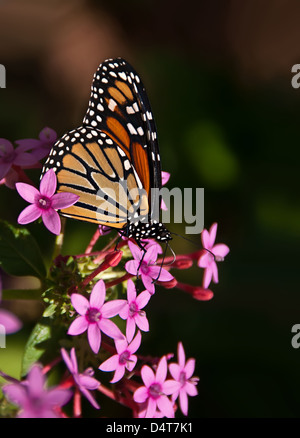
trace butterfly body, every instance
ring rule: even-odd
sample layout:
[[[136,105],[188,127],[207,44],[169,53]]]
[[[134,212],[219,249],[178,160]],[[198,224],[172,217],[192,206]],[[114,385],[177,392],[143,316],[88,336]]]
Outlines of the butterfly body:
[[[120,58],[113,60],[109,59],[100,65],[94,76],[88,109],[81,126],[66,133],[55,143],[43,168],[42,175],[51,167],[57,175],[57,191],[62,192],[71,192],[79,195],[79,201],[74,205],[60,212],[64,216],[108,226],[118,229],[122,235],[135,239],[138,243],[141,239],[154,238],[161,241],[171,240],[171,234],[157,218],[158,206],[160,201],[161,175],[160,158],[155,124],[146,92],[141,80],[135,71],[125,60]]]

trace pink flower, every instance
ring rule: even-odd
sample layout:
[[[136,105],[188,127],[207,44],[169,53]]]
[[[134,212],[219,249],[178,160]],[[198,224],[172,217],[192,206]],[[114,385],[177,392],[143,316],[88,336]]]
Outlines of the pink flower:
[[[0,182],[4,178],[10,169],[12,165],[24,167],[28,167],[33,165],[37,163],[37,158],[27,151],[32,148],[28,147],[18,147],[14,148],[11,142],[3,138],[0,138]]]
[[[91,390],[95,390],[99,387],[100,383],[96,379],[92,377],[95,372],[90,368],[86,369],[83,373],[78,373],[78,367],[77,360],[75,352],[75,348],[72,348],[70,352],[70,357],[65,349],[61,348],[61,353],[62,357],[73,377],[74,382],[84,396],[87,398],[94,408],[100,409],[100,407],[94,398],[89,391]]]
[[[173,394],[180,388],[181,384],[173,380],[166,380],[167,372],[167,360],[165,356],[160,359],[155,375],[153,371],[148,365],[144,365],[141,370],[141,375],[144,385],[140,387],[134,392],[133,396],[134,402],[141,403],[147,402],[147,407],[145,413],[145,418],[152,418],[156,414],[157,407],[163,415],[169,418],[174,418],[174,413],[173,404],[167,396]]]
[[[121,340],[115,340],[115,344],[117,353],[102,363],[98,368],[102,371],[111,371],[115,370],[113,378],[110,382],[115,383],[123,377],[125,372],[125,368],[129,371],[133,370],[136,364],[137,360],[137,356],[133,354],[137,351],[141,343],[141,334],[139,330],[138,333],[129,345],[125,339]]]
[[[138,248],[138,246],[129,241],[128,245],[135,260],[130,260],[125,264],[125,268],[127,272],[133,275],[141,275],[141,278],[146,289],[153,295],[155,291],[154,281],[158,280],[161,282],[173,280],[173,276],[165,269],[160,266],[154,266],[155,261],[156,263],[158,253],[155,245],[151,245],[148,249],[145,255],[144,255],[143,251]]]
[[[178,363],[171,363],[169,366],[169,370],[173,378],[181,384],[180,388],[172,396],[172,400],[175,401],[179,395],[179,401],[181,410],[184,415],[187,415],[188,411],[188,396],[196,396],[198,393],[196,387],[199,379],[197,377],[191,378],[194,372],[195,366],[195,359],[191,358],[185,363],[185,354],[183,346],[180,341],[178,344]]]
[[[113,300],[104,304],[106,293],[105,284],[103,280],[99,280],[95,285],[90,295],[90,302],[82,295],[75,293],[71,295],[71,301],[73,306],[80,316],[77,317],[71,324],[68,330],[68,335],[79,335],[87,330],[89,344],[93,352],[97,354],[100,348],[101,340],[101,331],[113,339],[123,339],[124,337],[119,328],[111,321],[108,319],[117,315],[126,302],[125,300]]]
[[[142,310],[146,305],[150,299],[151,295],[148,291],[144,291],[139,294],[137,298],[136,293],[136,289],[133,281],[129,279],[127,283],[127,302],[120,312],[119,315],[122,319],[126,320],[126,337],[128,342],[132,341],[135,331],[136,324],[139,328],[139,329],[146,332],[149,331],[149,325],[148,321],[146,317],[146,313]]]
[[[39,134],[39,139],[32,139],[30,138],[26,139],[22,139],[15,142],[18,144],[21,150],[27,149],[32,149],[31,155],[38,161],[48,155],[52,147],[57,139],[57,135],[55,131],[48,127],[44,127]]]
[[[79,198],[78,196],[72,193],[63,192],[54,194],[56,190],[57,182],[56,176],[54,171],[51,168],[43,177],[40,184],[40,192],[34,187],[25,183],[17,183],[16,188],[18,192],[25,200],[31,204],[21,212],[18,218],[18,224],[27,224],[36,220],[41,216],[44,224],[49,231],[57,235],[59,235],[61,228],[61,224],[59,216],[56,210],[59,209],[66,208],[76,203]]]
[[[64,405],[69,401],[72,395],[71,391],[64,389],[58,389],[54,388],[50,389],[45,389],[45,378],[42,371],[42,368],[36,364],[31,369],[28,374],[27,380],[21,382],[8,384],[3,387],[3,391],[7,398],[13,403],[21,407],[21,410],[18,415],[19,418],[57,418],[61,416],[55,411],[55,409]]]
[[[203,247],[208,250],[208,251],[199,258],[198,262],[198,266],[205,269],[203,280],[203,288],[207,289],[212,279],[216,283],[218,283],[218,270],[217,266],[216,261],[223,261],[224,257],[229,253],[229,247],[224,244],[218,244],[214,245],[216,237],[217,227],[217,223],[214,223],[208,232],[205,228],[201,234],[201,238]]]

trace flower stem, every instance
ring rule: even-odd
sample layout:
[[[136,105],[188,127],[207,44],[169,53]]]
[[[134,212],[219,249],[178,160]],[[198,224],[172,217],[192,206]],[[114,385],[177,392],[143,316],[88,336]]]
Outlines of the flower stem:
[[[66,223],[66,218],[62,217],[61,220],[61,230],[60,234],[56,237],[54,250],[53,255],[53,260],[61,253],[61,249],[63,244],[65,227]]]

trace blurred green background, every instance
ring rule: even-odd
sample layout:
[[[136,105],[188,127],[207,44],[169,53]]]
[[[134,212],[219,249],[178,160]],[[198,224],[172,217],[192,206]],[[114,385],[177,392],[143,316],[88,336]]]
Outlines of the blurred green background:
[[[291,347],[292,325],[300,323],[299,270],[300,212],[299,198],[300,90],[292,87],[292,66],[300,62],[300,4],[295,0],[237,1],[141,1],[29,0],[2,0],[0,4],[0,63],[6,66],[7,89],[0,89],[0,136],[12,140],[36,136],[47,125],[61,134],[79,125],[86,111],[92,77],[99,63],[108,57],[122,56],[132,64],[142,77],[148,93],[157,124],[163,168],[172,174],[167,187],[205,187],[205,228],[216,221],[219,225],[217,241],[226,243],[231,251],[219,268],[220,284],[210,284],[215,296],[210,302],[197,302],[180,290],[158,288],[147,309],[151,331],[143,337],[143,354],[160,355],[176,351],[179,339],[184,343],[187,357],[196,357],[196,374],[200,377],[198,397],[190,399],[190,417],[299,417],[300,351]],[[23,331],[7,338],[7,349],[0,349],[0,368],[17,376],[24,343],[40,307],[22,303],[13,307],[25,323]],[[81,253],[95,229],[87,224],[68,221],[64,253]],[[14,222],[25,204],[13,190],[0,187],[1,217]],[[41,224],[27,226],[43,245],[46,258],[50,256],[53,239]],[[201,271],[195,266],[187,271],[175,272],[179,279],[196,285],[202,282]],[[194,251],[196,246],[177,237],[171,245],[177,254]],[[184,235],[184,225],[173,224],[170,229]],[[40,173],[32,170],[29,175],[37,182]],[[114,410],[114,415],[130,415],[126,410]],[[199,245],[201,237],[189,236]]]

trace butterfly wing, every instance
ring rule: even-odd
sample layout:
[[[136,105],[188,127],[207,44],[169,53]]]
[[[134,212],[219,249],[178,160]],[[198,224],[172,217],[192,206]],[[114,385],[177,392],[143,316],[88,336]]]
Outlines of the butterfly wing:
[[[42,175],[51,167],[56,171],[59,191],[68,191],[80,196],[78,203],[60,212],[66,216],[122,229],[131,221],[150,222],[157,213],[160,204],[158,191],[152,189],[161,189],[161,170],[156,128],[147,94],[140,78],[132,67],[122,58],[107,60],[101,64],[94,75],[88,109],[83,121],[83,126],[68,132],[55,144],[45,164]]]
[[[104,132],[84,126],[65,134],[53,147],[44,166],[43,173],[51,168],[55,171],[57,178],[57,192],[70,192],[79,196],[79,200],[76,204],[60,211],[64,216],[117,228],[122,228],[127,225],[129,218],[147,217],[149,211],[148,198],[143,189],[142,183],[134,168],[121,148]]]
[[[148,196],[149,201],[152,207],[150,211],[154,211],[154,206],[158,205],[157,192],[150,189],[161,189],[161,172],[160,157],[157,138],[157,132],[150,105],[144,86],[139,76],[129,63],[121,58],[107,60],[102,63],[96,71],[91,88],[91,94],[88,109],[83,121],[84,125],[91,126],[96,129],[100,129],[109,135],[124,152],[136,171]]]

